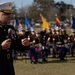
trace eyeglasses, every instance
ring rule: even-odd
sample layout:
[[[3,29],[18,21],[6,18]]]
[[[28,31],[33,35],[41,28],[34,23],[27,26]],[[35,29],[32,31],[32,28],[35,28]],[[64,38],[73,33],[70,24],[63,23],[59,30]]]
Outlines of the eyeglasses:
[[[7,16],[11,16],[12,18],[13,14],[9,13],[4,13],[3,11],[3,15]]]
[[[10,13],[3,13],[3,15],[13,15]]]

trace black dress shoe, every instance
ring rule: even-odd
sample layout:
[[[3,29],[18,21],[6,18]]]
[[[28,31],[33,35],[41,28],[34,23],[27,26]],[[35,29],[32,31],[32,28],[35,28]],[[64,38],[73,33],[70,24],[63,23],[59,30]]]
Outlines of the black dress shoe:
[[[33,60],[31,63],[32,64],[36,64]]]
[[[45,59],[41,60],[44,62],[47,62],[47,60]]]
[[[60,59],[60,61],[67,61],[64,59]]]

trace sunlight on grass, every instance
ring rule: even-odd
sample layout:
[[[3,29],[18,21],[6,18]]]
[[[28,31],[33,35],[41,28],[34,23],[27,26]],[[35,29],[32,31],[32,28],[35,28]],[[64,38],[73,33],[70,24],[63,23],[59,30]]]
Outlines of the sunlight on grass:
[[[26,60],[16,60],[16,62],[14,62],[14,64],[16,75],[75,75],[75,58],[69,57],[66,59],[69,61],[60,62],[58,58],[54,59],[56,58],[50,58],[49,56],[48,61],[47,63],[43,63],[39,64],[40,63],[36,64],[31,64],[29,60],[24,61]]]

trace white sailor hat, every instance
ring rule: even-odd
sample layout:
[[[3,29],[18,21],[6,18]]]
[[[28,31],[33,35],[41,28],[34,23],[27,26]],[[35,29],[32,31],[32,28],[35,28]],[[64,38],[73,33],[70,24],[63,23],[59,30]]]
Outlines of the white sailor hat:
[[[71,32],[74,33],[75,31],[75,29],[71,29]]]
[[[51,30],[51,28],[48,28],[48,30]]]
[[[42,28],[42,31],[45,31],[46,29],[47,28]]]
[[[65,29],[61,29],[62,32],[67,31]]]
[[[0,4],[0,12],[8,13],[9,14],[13,13],[12,6],[12,2],[6,2],[8,3],[4,3]]]
[[[55,29],[53,28],[50,29],[53,31],[55,31]]]
[[[31,30],[31,32],[34,32],[35,31],[32,27]]]
[[[58,31],[59,29],[59,27],[55,26],[55,30]]]
[[[19,28],[18,31],[20,32],[21,31],[25,31],[25,28]]]

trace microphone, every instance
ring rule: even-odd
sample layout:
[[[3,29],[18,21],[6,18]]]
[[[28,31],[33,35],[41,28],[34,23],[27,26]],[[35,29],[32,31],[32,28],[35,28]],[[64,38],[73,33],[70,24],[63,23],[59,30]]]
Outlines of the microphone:
[[[17,36],[15,30],[14,30],[10,28],[8,30],[8,37],[11,39],[15,39]]]

